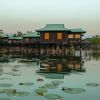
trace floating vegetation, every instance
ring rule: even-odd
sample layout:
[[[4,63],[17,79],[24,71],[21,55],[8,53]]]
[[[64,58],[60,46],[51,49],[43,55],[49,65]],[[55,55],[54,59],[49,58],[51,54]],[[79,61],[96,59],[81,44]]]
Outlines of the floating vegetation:
[[[1,91],[0,89],[0,93],[16,93],[16,89],[2,89]]]
[[[0,100],[11,100],[8,98],[0,98]]]
[[[10,72],[6,73],[3,74],[5,74],[13,76],[20,76],[22,74],[12,73],[14,72]]]
[[[91,87],[95,87],[100,85],[96,83],[95,83],[87,83],[86,85]]]
[[[19,85],[26,86],[31,86],[35,84],[33,83],[19,83]]]
[[[62,97],[57,94],[46,94],[44,97],[50,100],[63,100],[63,97]]]
[[[18,92],[12,93],[10,92],[6,94],[9,96],[27,96],[31,94],[27,92]]]
[[[63,81],[56,80],[51,82],[54,84],[60,84],[65,82]]]
[[[9,87],[13,86],[13,84],[7,83],[0,83],[0,87]]]
[[[46,88],[44,87],[39,87],[39,88],[35,90],[35,93],[40,96],[43,96],[44,94],[44,93],[48,92]]]
[[[13,72],[18,72],[20,70],[13,68],[15,69],[12,69]]]
[[[1,79],[0,77],[0,80],[11,80],[11,78],[6,78],[2,77]]]
[[[49,83],[45,84],[45,87],[49,89],[53,89],[58,87],[62,82],[63,84],[63,81],[52,81],[52,83]]]
[[[87,90],[80,88],[71,88],[63,87],[62,90],[63,91],[66,93],[75,94],[77,94],[85,92]]]
[[[15,65],[12,67],[16,68],[20,67],[20,65]]]
[[[46,86],[45,87],[49,89],[53,89],[58,87],[59,84],[48,83],[44,85]]]

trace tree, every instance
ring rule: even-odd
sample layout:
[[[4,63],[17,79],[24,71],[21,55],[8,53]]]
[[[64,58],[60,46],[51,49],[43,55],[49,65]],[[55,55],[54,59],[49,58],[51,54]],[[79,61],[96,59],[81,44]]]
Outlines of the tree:
[[[20,37],[21,35],[22,37],[23,33],[19,31],[18,30],[16,35]]]
[[[3,30],[1,28],[0,30],[0,34],[3,34]]]

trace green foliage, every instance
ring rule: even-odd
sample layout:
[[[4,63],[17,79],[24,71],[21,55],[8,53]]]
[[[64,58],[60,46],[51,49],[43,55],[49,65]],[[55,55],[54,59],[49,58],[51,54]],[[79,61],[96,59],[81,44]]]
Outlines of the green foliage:
[[[0,30],[0,34],[3,34],[3,30],[1,28]]]
[[[17,31],[17,36],[19,37],[23,35],[23,33],[19,31]]]
[[[100,36],[96,35],[96,36],[91,37],[93,38],[86,38],[86,40],[93,44],[99,45],[100,43]]]

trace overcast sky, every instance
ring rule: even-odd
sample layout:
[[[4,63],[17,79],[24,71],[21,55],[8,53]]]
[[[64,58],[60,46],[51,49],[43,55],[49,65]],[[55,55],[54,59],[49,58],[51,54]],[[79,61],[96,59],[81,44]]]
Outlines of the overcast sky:
[[[66,28],[82,28],[88,32],[86,33],[95,34],[100,34],[100,0],[0,0],[0,28],[4,30],[6,32],[13,33],[11,32],[22,31],[22,32],[29,31],[33,31],[39,28],[44,27],[45,24],[52,23],[61,23],[65,24]]]

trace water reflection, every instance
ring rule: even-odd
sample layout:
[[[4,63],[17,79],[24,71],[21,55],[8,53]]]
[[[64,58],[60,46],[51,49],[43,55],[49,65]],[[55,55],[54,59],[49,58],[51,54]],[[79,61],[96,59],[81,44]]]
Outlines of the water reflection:
[[[12,54],[7,55],[5,54],[0,55],[0,97],[4,98],[10,98],[10,100],[19,100],[19,98],[24,100],[46,100],[50,98],[55,98],[60,99],[57,97],[64,97],[64,100],[67,100],[69,95],[69,98],[69,100],[79,100],[80,96],[79,92],[80,93],[82,93],[83,99],[82,100],[86,97],[86,100],[89,100],[91,96],[98,98],[100,97],[99,92],[100,94],[100,82],[99,78],[100,74],[99,69],[100,71],[100,67],[97,67],[100,65],[100,61],[96,61],[92,51],[92,53],[90,55],[88,51],[86,55],[85,53],[85,56],[69,56],[62,58],[40,58],[38,59],[34,56],[24,56],[16,54]],[[92,88],[96,88],[94,91],[88,90]],[[90,100],[94,100],[96,98],[94,98]],[[96,59],[97,59],[100,57],[98,56]],[[75,94],[79,95],[78,96],[74,95]],[[71,95],[69,94],[73,94],[73,95]],[[51,95],[54,94],[56,95]]]
[[[96,60],[100,60],[100,51],[98,52],[99,51],[96,51],[92,52],[92,58]]]
[[[86,71],[84,67],[83,68],[84,60],[83,62],[81,55],[80,57],[71,56],[61,59],[48,59],[50,58],[42,60],[40,63],[40,67],[38,71],[37,72],[38,74],[43,75],[47,78],[56,78],[54,79],[59,78],[64,78],[64,74],[66,74],[77,73],[78,75],[78,71],[80,73],[81,72],[85,72]]]

